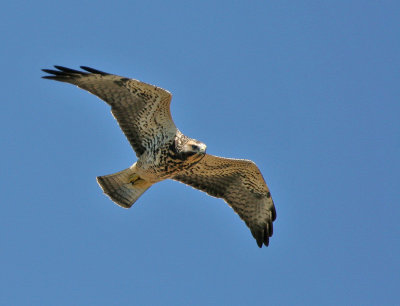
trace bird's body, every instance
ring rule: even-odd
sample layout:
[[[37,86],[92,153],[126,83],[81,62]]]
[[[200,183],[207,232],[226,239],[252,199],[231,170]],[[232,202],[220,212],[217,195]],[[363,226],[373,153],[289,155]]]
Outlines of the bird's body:
[[[204,154],[186,154],[186,157],[179,148],[178,143],[183,140],[184,141],[191,146],[197,146],[200,153],[205,153],[206,145],[196,140],[184,136],[178,129],[174,138],[165,143],[160,144],[159,146],[155,145],[141,155],[140,155],[138,160],[134,165],[139,176],[145,180],[154,184],[160,181],[173,178],[177,173],[191,167],[194,164],[204,157]]]
[[[276,217],[275,207],[268,188],[258,168],[252,161],[246,160],[224,158],[206,154],[206,145],[199,141],[185,136],[176,128],[170,113],[171,94],[164,89],[135,80],[106,73],[87,67],[80,67],[88,72],[79,71],[59,66],[55,66],[58,70],[42,70],[52,75],[43,78],[71,83],[94,94],[109,104],[112,112],[136,153],[138,160],[129,168],[111,175],[99,176],[97,180],[102,189],[114,202],[123,207],[128,208],[149,188],[154,184],[165,179],[173,179],[181,182],[203,191],[213,196],[223,198],[248,225],[259,246],[268,245],[273,229],[272,223]]]

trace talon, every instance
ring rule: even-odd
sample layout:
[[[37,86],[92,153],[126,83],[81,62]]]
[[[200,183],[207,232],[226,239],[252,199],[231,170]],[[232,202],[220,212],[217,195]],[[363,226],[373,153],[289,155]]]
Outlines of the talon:
[[[134,174],[129,180],[129,181],[132,185],[139,184],[139,183],[144,181],[143,178],[142,180],[138,174]]]

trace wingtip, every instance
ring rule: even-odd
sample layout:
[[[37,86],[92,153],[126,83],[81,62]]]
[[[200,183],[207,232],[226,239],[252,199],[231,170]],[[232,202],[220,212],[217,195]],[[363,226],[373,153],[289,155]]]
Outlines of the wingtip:
[[[73,79],[79,78],[89,74],[86,72],[80,71],[57,65],[54,65],[54,68],[58,70],[50,69],[40,69],[44,72],[50,74],[50,75],[44,76],[41,78],[55,80],[57,81],[73,83]]]
[[[260,227],[256,227],[250,228],[253,236],[254,237],[259,248],[262,248],[263,244],[266,248],[267,247],[269,246],[270,238],[272,235],[272,222],[268,222],[265,226],[264,228]]]
[[[40,78],[44,79],[48,79],[53,80],[57,78],[54,76],[43,76]]]
[[[273,203],[271,211],[272,215],[272,221],[275,221],[277,216],[277,215],[274,203]]]
[[[269,245],[269,236],[267,235],[265,235],[264,242],[263,242],[266,247],[270,246]]]
[[[87,73],[73,69],[62,66],[56,65],[54,65],[55,68],[63,72],[71,74],[78,74],[82,75],[83,74],[87,74]]]
[[[103,75],[109,75],[109,73],[104,72],[90,67],[84,66],[80,66],[80,68],[91,73]]]

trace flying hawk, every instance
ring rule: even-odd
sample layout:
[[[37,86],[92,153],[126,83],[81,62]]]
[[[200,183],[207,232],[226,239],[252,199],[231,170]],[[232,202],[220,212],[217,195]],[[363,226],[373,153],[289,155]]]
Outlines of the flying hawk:
[[[187,137],[178,130],[173,121],[170,112],[171,93],[161,88],[132,79],[110,74],[87,67],[81,66],[84,71],[79,71],[59,66],[53,66],[58,70],[43,69],[48,75],[42,78],[70,83],[90,92],[109,104],[113,115],[136,153],[138,160],[129,168],[113,174],[97,177],[97,181],[104,192],[117,204],[125,208],[130,208],[141,195],[154,184],[166,179],[172,179],[183,183],[205,192],[213,197],[223,198],[249,227],[260,249],[264,243],[267,247],[273,232],[273,222],[276,217],[275,207],[268,188],[259,169],[254,162],[249,160],[224,158],[206,154],[206,145],[200,141]]]

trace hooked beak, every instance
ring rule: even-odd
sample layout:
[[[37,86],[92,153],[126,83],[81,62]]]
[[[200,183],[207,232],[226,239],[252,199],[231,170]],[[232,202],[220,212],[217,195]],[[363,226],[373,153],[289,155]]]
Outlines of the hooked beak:
[[[201,144],[199,147],[199,153],[206,154],[206,150],[207,146],[205,144]]]

